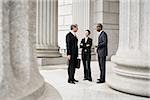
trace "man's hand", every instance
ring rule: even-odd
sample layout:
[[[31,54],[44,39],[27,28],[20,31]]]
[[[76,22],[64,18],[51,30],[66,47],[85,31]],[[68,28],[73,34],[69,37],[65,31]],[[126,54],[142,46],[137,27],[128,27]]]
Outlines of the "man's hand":
[[[79,44],[82,46],[83,46],[83,43]]]
[[[71,59],[71,55],[69,55],[67,57],[69,61]]]

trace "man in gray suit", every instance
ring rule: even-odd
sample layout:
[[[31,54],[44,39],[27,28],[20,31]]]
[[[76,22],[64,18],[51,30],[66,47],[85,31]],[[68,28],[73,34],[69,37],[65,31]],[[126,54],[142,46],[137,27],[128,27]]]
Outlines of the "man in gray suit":
[[[106,66],[105,68],[106,64],[106,57],[108,54],[107,45],[108,39],[107,41],[107,36],[106,32],[105,32],[102,30],[103,28],[102,24],[98,23],[100,24],[97,24],[96,28],[99,35],[98,40],[97,52],[98,54],[98,59],[100,70],[100,80],[99,78],[97,83],[104,83],[105,81],[105,72]]]

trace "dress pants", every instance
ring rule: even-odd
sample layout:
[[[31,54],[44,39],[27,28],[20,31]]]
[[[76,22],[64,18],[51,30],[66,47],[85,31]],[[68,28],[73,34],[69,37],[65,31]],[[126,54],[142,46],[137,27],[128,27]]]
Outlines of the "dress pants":
[[[68,81],[74,81],[75,71],[76,65],[77,57],[73,57],[69,60],[68,69]]]
[[[84,79],[87,79],[92,80],[91,73],[91,69],[90,65],[91,59],[91,54],[89,53],[82,53],[82,59],[84,70]]]
[[[100,80],[101,82],[105,82],[105,78],[106,64],[106,57],[100,57],[98,56],[99,65],[100,71]]]

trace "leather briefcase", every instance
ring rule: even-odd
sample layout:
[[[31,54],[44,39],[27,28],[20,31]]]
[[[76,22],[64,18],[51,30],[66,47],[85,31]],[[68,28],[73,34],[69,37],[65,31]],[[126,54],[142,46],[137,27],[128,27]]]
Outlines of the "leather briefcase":
[[[77,63],[76,68],[79,69],[80,68],[81,60],[82,59],[77,58]]]

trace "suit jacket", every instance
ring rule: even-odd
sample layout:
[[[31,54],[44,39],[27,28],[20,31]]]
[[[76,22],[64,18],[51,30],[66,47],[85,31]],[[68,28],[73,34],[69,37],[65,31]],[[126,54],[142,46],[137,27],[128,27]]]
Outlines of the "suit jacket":
[[[107,34],[103,31],[102,31],[98,38],[98,43],[97,52],[99,57],[104,57],[108,55],[108,51],[107,44],[108,43]]]
[[[78,56],[78,41],[77,37],[75,37],[70,31],[66,36],[66,43],[67,51],[67,55],[71,55],[72,58],[77,58]]]
[[[88,37],[87,41],[85,43],[85,38],[82,39],[80,44],[80,48],[82,48],[82,53],[91,53],[92,41],[92,39]]]

